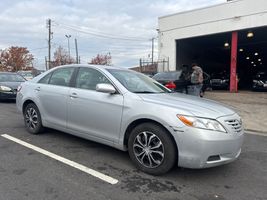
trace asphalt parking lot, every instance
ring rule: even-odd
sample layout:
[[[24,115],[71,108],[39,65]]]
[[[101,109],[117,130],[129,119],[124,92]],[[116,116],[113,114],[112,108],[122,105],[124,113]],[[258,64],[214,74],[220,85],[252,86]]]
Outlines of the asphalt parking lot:
[[[224,200],[260,200],[267,199],[267,150],[266,145],[267,141],[267,137],[253,134],[246,134],[242,154],[238,160],[230,164],[214,168],[198,170],[176,168],[166,175],[160,176],[150,176],[139,171],[134,167],[129,158],[127,153],[99,144],[79,138],[57,131],[48,129],[43,134],[37,135],[31,135],[25,131],[22,116],[16,112],[15,102],[0,102],[0,200],[30,200],[43,199],[47,200],[86,199],[110,199],[118,200],[157,199],[176,200],[180,199],[199,200],[211,200],[215,199]],[[8,135],[55,154],[118,180],[117,184],[111,184],[75,168],[15,142],[4,137],[4,133]]]

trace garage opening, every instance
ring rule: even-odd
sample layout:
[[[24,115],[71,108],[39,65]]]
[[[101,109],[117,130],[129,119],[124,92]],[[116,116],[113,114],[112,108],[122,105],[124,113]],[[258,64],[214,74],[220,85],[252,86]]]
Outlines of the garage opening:
[[[230,78],[231,52],[231,46],[232,32],[226,32],[228,33],[223,33],[179,40],[176,41],[176,70],[189,67],[194,62],[198,63],[203,69],[207,73],[213,78],[215,79],[219,76],[225,76],[225,79]],[[267,73],[267,39],[266,35],[267,31],[267,27],[262,27],[258,28],[255,28],[238,31],[237,65],[238,87],[240,89],[252,89],[253,79],[259,73]],[[225,87],[224,89],[229,89],[229,87]]]

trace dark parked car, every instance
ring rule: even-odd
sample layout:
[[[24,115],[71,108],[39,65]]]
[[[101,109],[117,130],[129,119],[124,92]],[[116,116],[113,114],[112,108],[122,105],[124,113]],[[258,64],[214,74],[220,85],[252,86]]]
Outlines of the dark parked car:
[[[254,78],[253,79],[252,89],[255,90],[267,90],[267,73],[265,72],[258,72]]]
[[[211,75],[210,84],[211,88],[214,89],[228,89],[230,84],[230,78],[228,74],[224,72],[219,72],[221,73],[215,73]]]
[[[31,71],[18,71],[17,74],[21,75],[23,77],[27,80],[32,80],[30,79],[34,78],[34,76]]]
[[[0,72],[0,100],[15,99],[16,99],[17,89],[19,85],[23,82],[25,82],[25,79],[21,76],[15,73],[7,72]]]
[[[180,71],[162,72],[160,72],[153,76],[152,78],[160,83],[166,87],[174,91],[179,92],[187,93],[187,87],[190,83],[190,81],[186,79],[186,78],[182,70]]]
[[[180,70],[182,71],[163,72],[160,72],[158,73],[154,76],[152,78],[162,84],[166,87],[176,92],[188,93],[188,86],[190,86],[191,85],[190,76],[191,73],[184,71]],[[206,89],[210,87],[210,77],[207,73],[203,72],[203,84],[202,93],[204,93]]]

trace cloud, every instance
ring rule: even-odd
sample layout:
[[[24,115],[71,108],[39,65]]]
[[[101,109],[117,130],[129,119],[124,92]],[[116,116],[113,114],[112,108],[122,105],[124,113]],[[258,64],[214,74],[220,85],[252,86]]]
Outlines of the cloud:
[[[193,1],[181,0],[159,0],[155,1],[147,0],[116,0],[112,1],[108,0],[89,1],[79,0],[60,0],[56,1],[52,0],[26,0],[22,1],[16,0],[10,1],[0,1],[1,10],[0,17],[1,26],[0,39],[0,48],[2,49],[11,46],[23,46],[28,47],[37,59],[39,67],[44,67],[44,59],[47,54],[47,44],[48,31],[46,27],[46,20],[51,17],[53,34],[52,45],[52,52],[60,45],[67,49],[67,41],[65,34],[73,35],[70,39],[71,53],[74,56],[75,51],[74,46],[74,38],[77,38],[80,56],[83,62],[87,62],[98,53],[106,53],[110,52],[113,58],[113,63],[117,65],[123,65],[127,66],[138,65],[140,57],[146,57],[151,51],[151,38],[157,36],[156,30],[158,17],[180,11],[205,6],[211,4],[211,0],[197,0]],[[214,0],[212,4],[222,2],[225,0]],[[157,47],[157,42],[154,46]]]

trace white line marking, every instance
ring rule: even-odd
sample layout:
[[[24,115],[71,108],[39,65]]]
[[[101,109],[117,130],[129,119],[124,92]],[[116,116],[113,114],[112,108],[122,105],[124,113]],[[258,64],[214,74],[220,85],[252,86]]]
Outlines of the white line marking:
[[[113,184],[117,184],[118,182],[118,180],[106,175],[80,164],[55,154],[48,151],[40,148],[36,146],[30,144],[21,140],[6,134],[2,134],[1,136],[7,139],[26,147],[45,155],[56,160],[66,164],[77,169],[100,179],[108,183]]]

